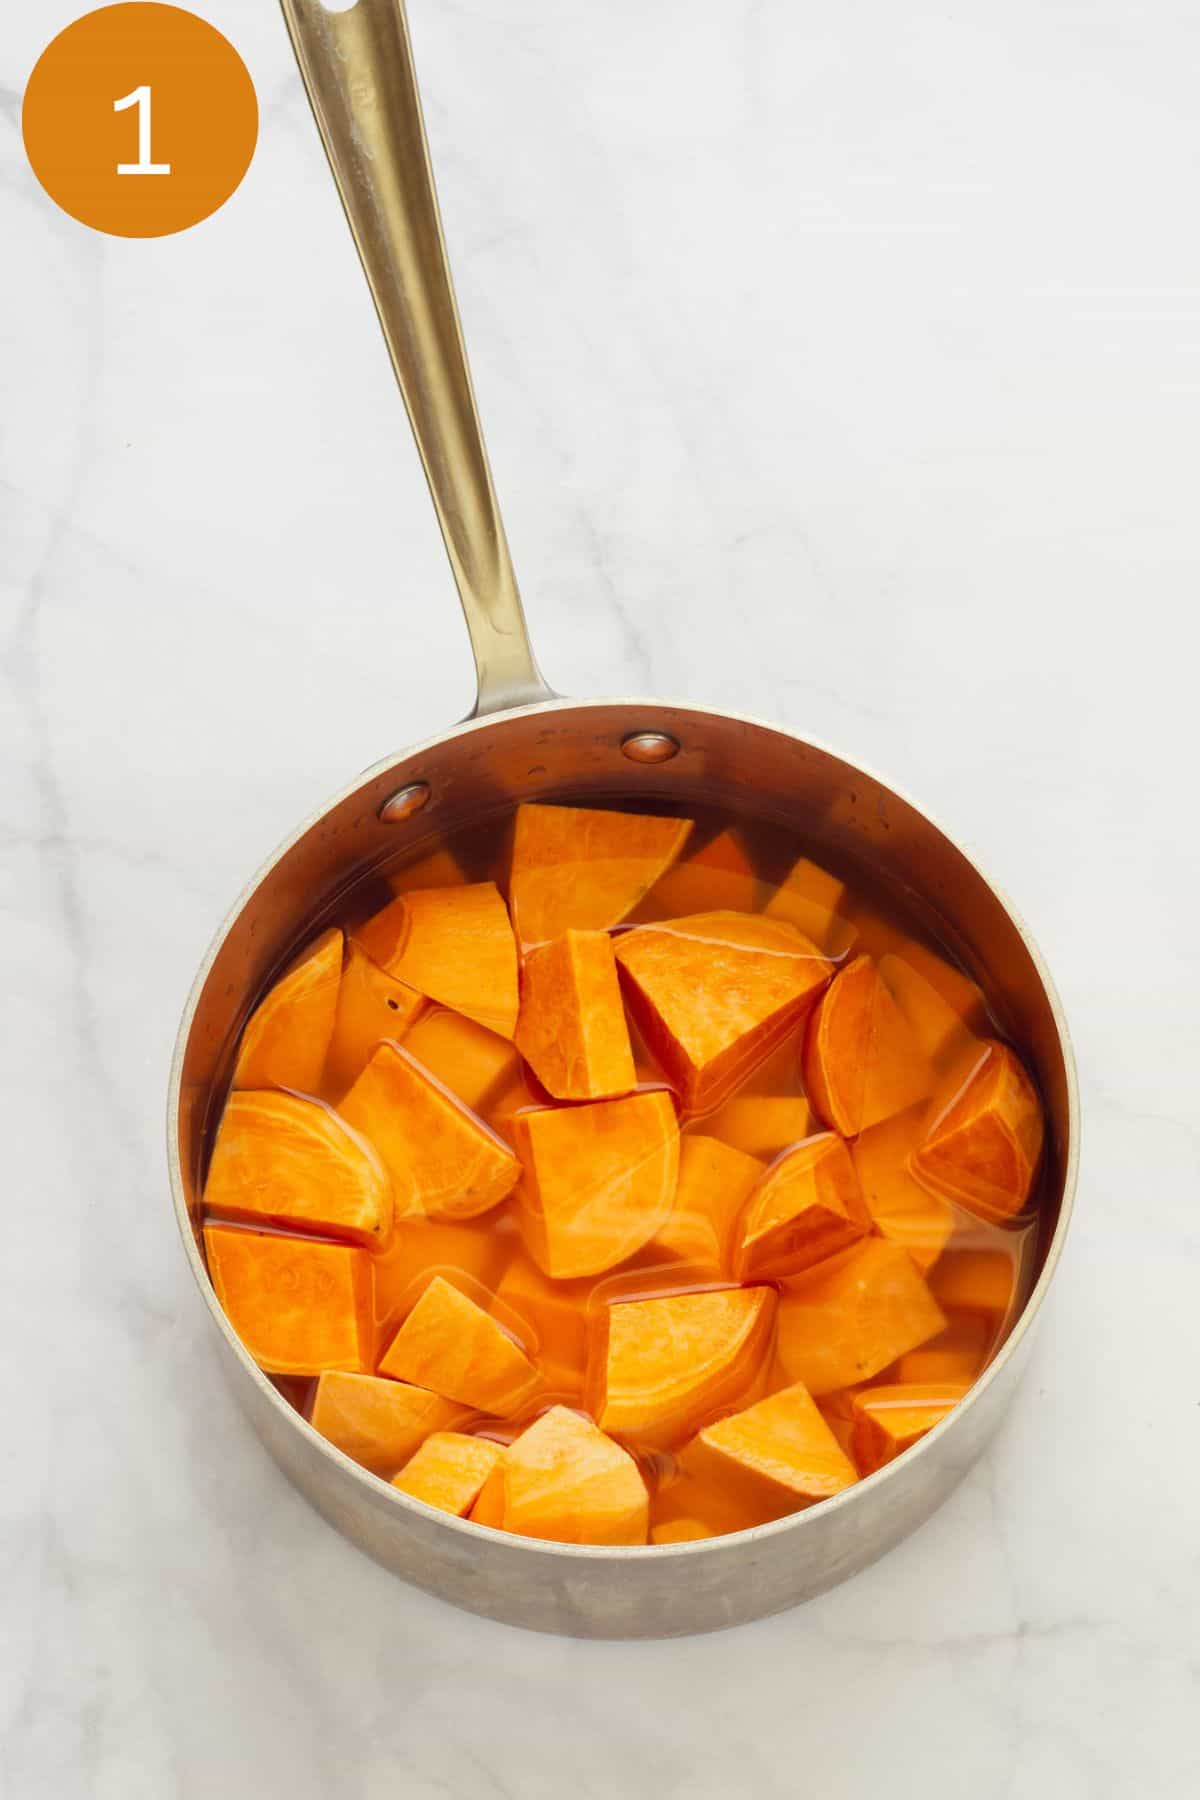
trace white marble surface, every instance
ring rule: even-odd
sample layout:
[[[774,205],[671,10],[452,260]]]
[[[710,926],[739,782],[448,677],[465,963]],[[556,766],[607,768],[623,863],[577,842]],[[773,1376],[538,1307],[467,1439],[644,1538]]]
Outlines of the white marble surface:
[[[1181,0],[1014,0],[1010,6],[669,0],[411,0],[445,213],[492,456],[544,668],[565,692],[667,692],[779,718],[883,767],[974,845],[1034,923],[1074,1022],[1087,1128],[1078,1222],[1021,1401],[994,1449],[932,1524],[876,1568],[803,1610],[738,1632],[663,1646],[565,1644],[479,1622],[395,1583],[320,1523],[269,1464],[222,1388],[167,1206],[161,1106],[176,1017],[207,938],[245,875],[298,816],[358,768],[466,710],[471,673],[450,581],[367,299],[273,6],[203,0],[249,61],[264,107],[258,157],[234,202],[201,228],[161,243],[102,240],[53,210],[24,166],[14,120],[28,67],[76,5],[29,0],[0,25],[2,803],[4,1192],[0,1660],[1,1792],[14,1800],[438,1796],[918,1794],[930,1799],[1172,1800],[1196,1794],[1198,1372],[1196,810],[1200,413],[1198,11]]]

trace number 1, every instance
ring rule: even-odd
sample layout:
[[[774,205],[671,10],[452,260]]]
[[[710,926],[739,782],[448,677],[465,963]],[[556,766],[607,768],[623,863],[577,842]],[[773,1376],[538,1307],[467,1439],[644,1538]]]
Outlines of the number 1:
[[[147,85],[140,85],[124,97],[113,102],[113,109],[116,113],[136,106],[138,117],[138,160],[134,163],[118,163],[116,172],[120,175],[168,175],[172,172],[170,163],[154,163],[152,159],[151,142],[151,88]]]

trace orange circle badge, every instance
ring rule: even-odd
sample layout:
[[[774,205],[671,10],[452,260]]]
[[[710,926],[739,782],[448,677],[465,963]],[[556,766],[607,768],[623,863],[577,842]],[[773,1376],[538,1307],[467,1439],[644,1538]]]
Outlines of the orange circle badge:
[[[29,78],[22,105],[22,129],[27,157],[42,187],[63,210],[97,231],[128,237],[157,237],[184,230],[214,213],[233,193],[249,166],[257,140],[258,110],[254,85],[237,51],[218,30],[194,14],[171,5],[139,1],[102,7],[74,21],[47,46]]]

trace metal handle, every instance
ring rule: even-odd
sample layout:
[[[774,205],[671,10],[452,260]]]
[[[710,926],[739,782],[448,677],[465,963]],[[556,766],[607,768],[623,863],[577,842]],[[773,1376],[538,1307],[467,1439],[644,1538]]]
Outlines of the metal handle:
[[[319,0],[280,0],[292,45],[372,295],[433,498],[471,640],[479,680],[475,716],[554,697],[535,662],[484,447],[447,259],[402,0],[359,0],[348,10],[333,13]]]

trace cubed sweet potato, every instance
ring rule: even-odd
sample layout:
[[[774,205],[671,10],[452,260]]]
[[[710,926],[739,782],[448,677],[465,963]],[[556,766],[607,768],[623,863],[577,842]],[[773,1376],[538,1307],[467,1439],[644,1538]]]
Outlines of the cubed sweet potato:
[[[949,1073],[933,1104],[931,1123],[912,1157],[912,1171],[923,1185],[989,1220],[1007,1220],[1022,1211],[1029,1199],[1042,1152],[1044,1128],[1040,1099],[1020,1062],[1008,1047],[994,1040],[981,1043],[965,1067],[961,1060]]]
[[[221,1117],[205,1187],[205,1204],[209,1211],[231,1220],[331,1233],[375,1249],[385,1244],[392,1230],[394,1206],[391,1182],[382,1161],[370,1143],[325,1104],[286,1092],[231,1092]]]
[[[947,1310],[982,1317],[998,1324],[1006,1319],[1014,1302],[1018,1282],[1020,1245],[1014,1242],[1011,1248],[1001,1243],[994,1248],[952,1248],[945,1253],[931,1275],[931,1286],[940,1305]]]
[[[537,1372],[525,1352],[485,1310],[442,1277],[435,1277],[407,1316],[379,1363],[379,1374],[404,1381],[498,1417],[512,1417],[530,1399],[538,1384]]]
[[[635,1545],[647,1542],[649,1494],[634,1459],[590,1421],[564,1406],[554,1406],[514,1440],[488,1479],[472,1516],[477,1521],[515,1533],[546,1540],[578,1544]]]
[[[843,1140],[831,1131],[814,1136],[783,1153],[766,1170],[746,1204],[737,1227],[733,1260],[733,1277],[742,1282],[796,1275],[845,1250],[867,1234],[870,1222],[853,1163]]]
[[[524,1174],[519,1191],[518,1222],[530,1253],[546,1273],[558,1280],[598,1273],[624,1260],[658,1233],[671,1212],[678,1173],[679,1131],[672,1102],[665,1092],[653,1091],[570,1107],[518,1113],[510,1122]]]
[[[817,1133],[821,1128],[806,1099],[797,1095],[738,1093],[704,1119],[705,1133],[751,1156],[769,1161],[786,1149]]]
[[[438,1509],[461,1517],[469,1513],[487,1479],[504,1455],[502,1447],[488,1439],[441,1430],[427,1437],[391,1484],[408,1495]]]
[[[338,929],[325,930],[274,985],[250,1017],[242,1033],[232,1079],[235,1089],[285,1088],[313,1094],[319,1090],[333,1030],[343,955],[343,935]]]
[[[480,1304],[493,1289],[512,1251],[515,1232],[503,1230],[491,1216],[477,1221],[430,1220],[414,1215],[398,1222],[387,1248],[373,1260],[376,1318],[383,1336],[389,1338],[433,1279],[440,1274]]]
[[[775,1291],[764,1286],[672,1294],[661,1298],[624,1301],[600,1310],[594,1322],[587,1383],[588,1409],[606,1433],[662,1448],[688,1437],[702,1421],[743,1398],[760,1372],[770,1340],[775,1310]]]
[[[519,1058],[512,1042],[459,1013],[441,1008],[426,1011],[404,1036],[404,1048],[472,1111],[483,1114],[491,1102],[519,1073]]]
[[[785,1037],[800,1026],[830,976],[833,967],[806,938],[787,923],[728,912],[715,912],[632,929],[617,940],[616,951],[628,1003],[650,1050],[679,1092],[689,1114],[714,1110]]]
[[[740,833],[728,828],[667,870],[632,914],[636,921],[671,919],[717,909],[751,913],[759,911],[769,889],[759,878]]]
[[[858,1466],[865,1476],[888,1463],[923,1436],[944,1418],[967,1391],[967,1383],[939,1382],[920,1385],[890,1384],[860,1391],[853,1401],[854,1419],[853,1449]]]
[[[390,975],[428,997],[511,1040],[518,1018],[518,964],[516,946],[505,903],[494,883],[483,882],[445,888],[415,890],[398,896],[364,925],[355,936],[370,958]]]
[[[910,1107],[930,1093],[934,1082],[933,1070],[870,957],[859,955],[836,975],[809,1022],[804,1055],[805,1084],[809,1100],[825,1124],[848,1138]]]
[[[650,1543],[657,1545],[666,1545],[705,1540],[715,1535],[714,1531],[697,1519],[683,1517],[676,1519],[669,1519],[650,1527]]]
[[[372,1353],[371,1276],[369,1253],[357,1247],[219,1225],[207,1225],[203,1230],[207,1264],[218,1300],[249,1353],[268,1374],[314,1376],[327,1369],[361,1373],[369,1371]]]
[[[523,1249],[516,1250],[495,1287],[495,1305],[520,1321],[522,1341],[527,1344],[549,1395],[578,1402],[583,1392],[588,1349],[587,1306],[592,1280],[556,1281],[545,1275]]]
[[[758,1523],[780,1517],[841,1492],[858,1480],[857,1471],[830,1429],[805,1385],[798,1381],[703,1429],[679,1458],[685,1471],[723,1487]]]
[[[691,1132],[681,1138],[678,1182],[671,1214],[645,1251],[648,1262],[660,1257],[681,1261],[708,1272],[727,1272],[734,1229],[741,1210],[764,1170],[761,1161],[715,1138]]]
[[[825,954],[835,960],[845,956],[854,942],[854,927],[840,914],[846,895],[846,883],[806,857],[801,857],[794,865],[767,902],[764,910],[767,916],[784,920],[795,926]]]
[[[812,1394],[819,1397],[868,1379],[945,1328],[946,1319],[907,1251],[883,1238],[869,1238],[843,1255],[788,1283],[778,1305],[777,1359],[791,1381],[803,1381]]]
[[[913,939],[895,951],[880,956],[878,965],[880,976],[903,1014],[923,1054],[940,1069],[961,1050],[968,1038],[987,1033],[987,1006],[980,987],[959,970]]]
[[[883,1235],[907,1249],[922,1270],[929,1270],[942,1252],[953,1229],[954,1215],[950,1205],[918,1184],[909,1171],[910,1156],[923,1128],[925,1109],[920,1105],[864,1130],[854,1142],[852,1152],[864,1198],[875,1225]]]
[[[317,1380],[310,1421],[318,1432],[355,1461],[375,1473],[388,1477],[402,1466],[432,1432],[448,1430],[467,1416],[467,1408],[407,1383],[356,1373],[324,1370]]]
[[[528,954],[521,980],[521,1007],[515,1043],[550,1095],[561,1100],[599,1100],[630,1092],[637,1080],[611,940],[605,932],[571,930]]]
[[[986,1317],[952,1313],[947,1307],[948,1324],[945,1330],[900,1358],[895,1371],[897,1381],[904,1384],[918,1384],[949,1381],[970,1384],[982,1373],[994,1335],[994,1326]]]
[[[340,1097],[354,1083],[381,1040],[401,1040],[428,1006],[425,998],[414,989],[386,974],[352,938],[347,944],[325,1072],[326,1091]]]
[[[451,887],[466,884],[466,877],[457,856],[448,847],[441,847],[389,874],[387,878],[389,887],[394,895],[401,895],[418,889]]]
[[[518,806],[514,831],[509,891],[515,930],[526,951],[560,936],[567,930],[607,930],[622,921],[680,853],[692,827],[692,821],[613,811],[529,803]]]
[[[480,1215],[506,1197],[518,1180],[521,1168],[511,1150],[484,1122],[466,1108],[399,1045],[384,1042],[376,1050],[366,1068],[340,1103],[341,1116],[374,1145],[391,1177],[398,1214],[421,1214],[433,1218],[464,1220]]]

